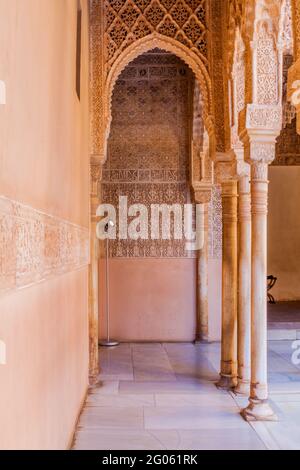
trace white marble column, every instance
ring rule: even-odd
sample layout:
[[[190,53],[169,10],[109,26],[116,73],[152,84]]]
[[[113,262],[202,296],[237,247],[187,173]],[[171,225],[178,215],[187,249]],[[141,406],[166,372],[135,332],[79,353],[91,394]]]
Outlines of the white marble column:
[[[222,327],[221,350],[221,366],[220,379],[216,387],[227,390],[236,386],[237,368],[237,200],[238,196],[237,191],[237,181],[233,178],[222,183],[222,209],[223,231],[222,278]]]
[[[251,325],[251,205],[250,182],[250,176],[245,175],[240,177],[238,187],[238,193],[239,197],[238,202],[238,300],[237,343],[238,351],[237,355],[238,363],[238,382],[234,392],[238,394],[249,396],[250,387],[251,351],[250,337]]]
[[[267,291],[266,287],[267,267],[267,216],[268,194],[268,162],[264,160],[251,161],[251,178],[252,232],[252,254],[251,258],[252,265],[251,294],[251,389],[248,407],[242,411],[242,415],[247,421],[258,420],[275,420],[276,417],[268,402],[267,367]],[[266,153],[267,148],[256,146],[259,153]]]
[[[99,204],[99,200],[98,189],[101,178],[102,166],[101,160],[92,156],[90,164],[91,185],[90,202],[91,231],[90,240],[90,254],[89,277],[89,372],[90,384],[92,385],[97,382],[99,371],[98,336],[98,321],[99,309],[98,304],[99,300],[98,291],[99,249],[99,241],[96,236],[96,227],[97,223],[96,216],[96,211]]]
[[[203,248],[198,252],[197,267],[197,323],[196,342],[205,342],[209,341],[208,320],[208,241],[209,219],[209,206],[207,202],[201,205],[203,209],[202,218],[202,229],[204,234],[203,239]]]

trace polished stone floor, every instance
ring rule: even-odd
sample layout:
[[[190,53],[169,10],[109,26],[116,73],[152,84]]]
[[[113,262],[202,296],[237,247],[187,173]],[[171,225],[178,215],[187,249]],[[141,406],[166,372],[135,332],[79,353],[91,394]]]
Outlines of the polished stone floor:
[[[291,341],[269,341],[269,371],[271,402],[279,418],[279,422],[247,424],[239,415],[240,408],[247,404],[247,398],[236,398],[233,394],[217,390],[214,384],[218,377],[220,354],[220,347],[219,343],[207,344],[123,344],[113,349],[101,349],[100,354],[101,367],[100,385],[90,391],[78,425],[74,441],[74,449],[113,450],[170,450],[183,449],[187,450],[218,449],[300,449],[300,365],[293,365],[291,358],[294,351]]]

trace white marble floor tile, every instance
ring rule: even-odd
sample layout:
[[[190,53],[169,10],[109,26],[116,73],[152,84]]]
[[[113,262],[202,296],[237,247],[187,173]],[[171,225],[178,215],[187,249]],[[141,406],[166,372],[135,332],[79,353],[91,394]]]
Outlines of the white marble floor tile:
[[[236,395],[232,392],[231,391],[231,395],[239,409],[242,409],[248,406],[249,402],[249,398],[245,396],[237,395]]]
[[[300,364],[297,364],[293,363],[293,359],[292,357],[296,350],[292,347],[294,343],[293,341],[277,341],[275,342],[270,342],[269,344],[269,348],[270,350],[278,355],[288,363],[290,367],[292,366],[295,370],[299,370],[300,368]]]
[[[276,393],[270,393],[270,398],[277,403],[296,402],[300,404],[300,393],[282,393],[284,394]]]
[[[298,402],[280,402],[275,400],[276,405],[280,410],[283,416],[285,421],[293,421],[297,424],[299,425],[299,432],[300,430],[300,403]],[[299,440],[300,438],[300,432],[299,434]]]
[[[216,371],[206,356],[197,345],[189,344],[175,345],[177,344],[163,344],[168,354],[172,366],[178,379],[199,378],[209,380],[217,380],[217,376]]]
[[[218,393],[223,393],[218,391],[213,383],[202,383],[198,381],[179,381],[174,382],[148,382],[126,381],[120,381],[119,390],[120,394],[126,393],[127,394],[160,394],[158,393],[176,394],[193,393],[197,394]]]
[[[232,408],[235,404],[233,398],[228,394],[220,394],[216,395],[210,394],[176,394],[178,395],[170,394],[155,394],[155,403],[157,407],[166,407],[170,406],[179,407],[185,406],[206,407],[214,406],[227,407]]]
[[[204,429],[218,429],[247,428],[249,425],[241,419],[238,408],[234,405],[230,408],[230,407],[225,408],[221,406],[214,405],[214,406],[205,408],[203,407],[187,406],[177,407],[179,406],[157,407],[149,407],[144,409],[145,429],[179,429],[183,430]]]
[[[299,381],[293,381],[277,382],[269,382],[269,391],[271,394],[275,394],[280,393],[278,394],[287,393],[300,393],[300,379],[299,377]]]
[[[101,347],[99,352],[100,368],[100,372],[99,379],[105,381],[109,380],[113,381],[118,380],[133,380],[133,372],[132,355],[131,348],[129,344],[120,344],[119,346],[112,348],[107,348]]]
[[[79,431],[76,436],[73,449],[76,450],[165,450],[165,448],[158,439],[149,432],[141,430],[137,431],[128,429],[124,430],[116,429],[113,430],[109,429],[89,429],[87,430]]]
[[[77,429],[74,449],[104,449],[139,450],[188,449],[192,450],[211,449],[300,449],[300,370],[291,363],[291,341],[269,342],[269,385],[271,405],[279,418],[279,423],[247,423],[239,416],[239,410],[248,405],[248,397],[237,396],[217,389],[214,382],[218,379],[220,360],[220,345],[216,343],[210,344],[123,344],[113,349],[101,348],[100,353],[101,372],[99,385],[91,389]]]
[[[169,358],[165,350],[161,344],[132,344],[132,356],[134,375],[134,380],[139,381],[176,381],[176,377],[173,369],[170,363]]]
[[[112,407],[121,408],[132,407],[155,406],[154,395],[138,394],[140,395],[104,395],[100,393],[94,393],[88,395],[86,403],[87,406]]]
[[[300,427],[296,424],[292,422],[286,421],[281,421],[277,422],[252,423],[253,428],[265,444],[269,450],[300,450]]]
[[[266,450],[265,446],[253,429],[249,427],[242,430],[232,428],[229,433],[227,429],[181,430],[153,430],[149,432],[159,440],[166,449],[171,450],[248,450]]]
[[[283,352],[281,354],[274,351],[269,351],[268,356],[268,371],[271,373],[281,373],[285,374],[289,373],[293,374],[294,373],[300,373],[297,369],[292,363],[291,358],[291,354],[288,358],[288,360],[284,357],[282,357]]]
[[[143,429],[144,425],[143,414],[143,407],[129,407],[125,408],[107,407],[101,407],[94,406],[85,408],[79,420],[79,428],[106,428],[129,429]]]

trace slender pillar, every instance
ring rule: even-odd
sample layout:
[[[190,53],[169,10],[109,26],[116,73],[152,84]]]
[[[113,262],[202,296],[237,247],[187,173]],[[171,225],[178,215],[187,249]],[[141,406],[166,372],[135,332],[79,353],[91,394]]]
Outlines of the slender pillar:
[[[198,267],[197,278],[197,325],[196,342],[205,342],[209,341],[208,322],[208,237],[209,221],[208,204],[202,204],[203,210],[202,228],[204,236],[203,239],[203,248],[198,252],[197,269]]]
[[[89,370],[90,384],[95,384],[98,378],[99,370],[98,339],[98,315],[99,311],[98,306],[98,279],[99,245],[99,241],[96,236],[96,227],[97,223],[96,218],[96,211],[99,204],[98,191],[98,187],[101,176],[101,170],[102,166],[99,160],[93,157],[90,164],[91,182],[90,209],[91,224],[90,247],[89,283]]]
[[[250,336],[251,326],[251,206],[250,183],[250,177],[245,175],[240,178],[238,188],[239,199],[238,204],[238,232],[239,236],[238,245],[239,250],[238,261],[238,319],[237,323],[238,327],[237,341],[238,351],[238,384],[234,391],[238,394],[249,396],[250,388],[251,352]]]
[[[251,289],[252,293],[251,300],[251,389],[248,407],[242,411],[242,415],[247,421],[258,420],[275,420],[276,417],[268,402],[267,367],[267,291],[266,287],[267,267],[267,216],[268,194],[268,163],[264,161],[251,161],[251,168],[252,237],[252,270]]]
[[[236,386],[237,366],[237,340],[236,336],[237,332],[237,196],[237,180],[229,180],[222,183],[222,209],[223,231],[222,279],[222,327],[221,350],[221,366],[220,379],[216,387],[223,389],[230,389]]]

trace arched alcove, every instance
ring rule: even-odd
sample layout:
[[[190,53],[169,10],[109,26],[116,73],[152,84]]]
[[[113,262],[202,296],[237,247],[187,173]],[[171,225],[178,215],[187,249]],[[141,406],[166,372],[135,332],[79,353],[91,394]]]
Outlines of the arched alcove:
[[[168,205],[179,204],[182,208],[193,199],[190,182],[190,173],[193,115],[193,101],[195,77],[191,69],[177,55],[155,47],[135,57],[119,74],[113,90],[110,109],[112,116],[107,148],[107,158],[103,168],[100,196],[101,202],[117,207],[117,220],[119,220],[119,197],[128,197],[128,207],[133,204],[143,204],[147,209],[150,218],[151,204]],[[173,232],[171,240],[151,239],[149,232],[149,240],[110,240],[110,283],[111,335],[125,341],[193,341],[196,335],[196,279],[197,275],[196,264],[197,252],[187,252],[185,239],[177,240]],[[105,334],[105,323],[104,266],[100,260],[100,338]]]

